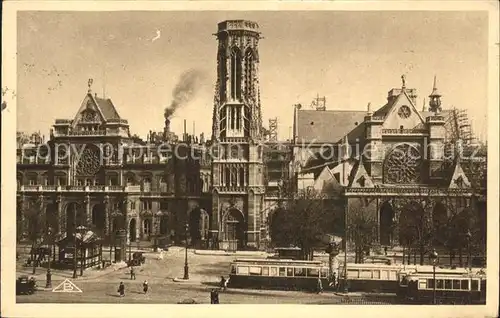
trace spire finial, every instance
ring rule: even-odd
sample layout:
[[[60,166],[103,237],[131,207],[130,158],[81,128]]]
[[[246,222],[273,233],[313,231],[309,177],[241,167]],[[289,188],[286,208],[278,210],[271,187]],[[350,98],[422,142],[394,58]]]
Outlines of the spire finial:
[[[422,112],[425,112],[425,108],[426,104],[425,106],[426,100],[425,102],[425,98],[424,96],[423,103]]]
[[[88,81],[88,92],[90,93],[92,92],[91,87],[93,83],[93,79],[91,77]]]
[[[402,85],[402,89],[405,89],[406,87],[406,77],[403,73],[403,75],[401,75]]]
[[[438,92],[438,91],[436,83],[437,81],[436,76],[434,76],[433,87],[432,93],[429,96],[430,100],[429,101],[429,111],[436,113],[440,112],[441,110],[441,101],[440,99],[442,95]]]
[[[371,103],[370,101],[367,105],[367,113],[369,114],[373,113],[371,111]]]

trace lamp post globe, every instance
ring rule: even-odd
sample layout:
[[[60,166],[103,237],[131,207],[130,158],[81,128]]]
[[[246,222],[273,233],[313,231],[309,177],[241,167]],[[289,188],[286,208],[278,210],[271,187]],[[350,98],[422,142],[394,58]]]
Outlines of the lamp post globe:
[[[185,225],[185,258],[184,271],[184,275],[183,279],[186,280],[190,279],[189,278],[189,272],[188,259],[187,254],[188,256],[188,235],[189,225],[187,222]]]
[[[467,250],[468,256],[467,261],[467,265],[469,268],[470,271],[471,267],[471,253],[470,244],[472,236],[472,235],[470,231],[471,230],[467,230],[466,235],[465,233],[467,244]]]
[[[46,288],[50,288],[52,287],[51,280],[51,275],[52,277],[51,271],[51,267],[50,269],[51,263],[51,256],[49,253],[48,266],[46,276]],[[52,239],[51,241],[52,233],[52,229],[49,227],[47,231],[47,233],[49,241],[49,251],[52,252]]]
[[[430,257],[432,261],[433,265],[433,304],[436,304],[436,264],[438,260],[439,255],[435,249],[432,249],[434,250],[430,253]]]

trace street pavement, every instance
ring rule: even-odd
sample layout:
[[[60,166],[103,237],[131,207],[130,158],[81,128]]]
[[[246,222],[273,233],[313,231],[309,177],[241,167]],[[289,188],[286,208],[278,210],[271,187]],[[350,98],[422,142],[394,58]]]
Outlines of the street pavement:
[[[104,270],[86,270],[83,277],[72,279],[72,271],[53,270],[53,276],[52,287],[55,288],[67,278],[83,291],[81,293],[71,292],[53,292],[49,289],[45,291],[45,269],[37,268],[37,274],[38,285],[43,288],[32,295],[20,295],[16,297],[18,303],[130,303],[173,304],[192,301],[202,304],[210,303],[210,290],[218,285],[221,275],[227,278],[229,271],[229,264],[235,257],[222,255],[196,255],[191,249],[188,254],[190,280],[186,282],[175,282],[174,278],[183,278],[184,262],[184,250],[179,248],[172,248],[164,254],[163,259],[157,259],[158,253],[146,253],[146,264],[136,268],[136,280],[130,280],[130,268],[108,268]],[[374,296],[370,295],[351,297],[347,297],[329,292],[319,294],[310,292],[265,290],[235,289],[231,288],[225,291],[221,291],[219,298],[221,304],[370,304],[384,304],[395,303],[395,296]],[[31,275],[32,268],[23,267],[19,260],[17,275],[26,274]],[[125,284],[125,297],[119,297],[117,291],[120,281]],[[149,288],[148,294],[142,293],[142,284],[144,280],[148,280]],[[266,257],[264,256],[254,256],[251,258]]]

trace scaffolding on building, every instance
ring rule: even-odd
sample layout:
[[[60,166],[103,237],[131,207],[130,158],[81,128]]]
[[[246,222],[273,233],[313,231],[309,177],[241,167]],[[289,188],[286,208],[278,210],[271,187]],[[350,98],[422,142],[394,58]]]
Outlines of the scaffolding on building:
[[[269,121],[269,141],[272,142],[277,142],[278,140],[278,121],[276,117],[274,118],[270,118]]]
[[[445,154],[449,159],[453,152],[455,147],[459,141],[463,147],[462,151],[466,151],[472,146],[476,145],[478,141],[473,132],[471,122],[468,115],[467,110],[454,108],[450,111],[450,115],[446,117],[445,126]]]
[[[310,107],[318,111],[325,111],[326,109],[326,98],[325,96],[321,97],[317,93],[317,97],[313,100]]]

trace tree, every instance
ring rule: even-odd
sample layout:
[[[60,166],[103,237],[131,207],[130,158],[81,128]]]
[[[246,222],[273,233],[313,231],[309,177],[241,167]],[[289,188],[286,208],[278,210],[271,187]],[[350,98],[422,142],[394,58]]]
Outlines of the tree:
[[[29,201],[25,202],[26,210],[24,211],[24,215],[27,224],[28,238],[31,243],[30,259],[33,263],[33,274],[36,274],[36,268],[39,264],[39,260],[42,255],[35,255],[35,252],[42,246],[46,239],[47,227],[45,216],[45,206],[43,197],[39,196],[35,201]]]
[[[414,262],[416,265],[416,255],[419,254],[419,261],[420,265],[423,265],[425,256],[429,251],[433,241],[433,225],[429,213],[425,212],[429,210],[430,200],[420,195],[419,197],[406,203],[403,208],[400,218],[400,225],[399,234],[400,243],[408,248],[408,263],[410,263],[411,250],[413,250],[414,258]]]
[[[302,248],[303,259],[311,260],[313,257],[313,251],[315,247],[322,244],[321,240],[323,235],[329,232],[331,225],[328,221],[330,216],[326,208],[325,197],[310,187],[309,189],[301,190],[294,194],[290,193],[283,205],[274,214],[272,221],[272,229],[271,234],[274,244],[281,246],[296,246]]]
[[[365,212],[361,205],[355,205],[350,207],[348,215],[348,227],[347,227],[349,238],[354,242],[355,248],[355,263],[363,263],[365,251],[370,249],[377,236],[377,222],[372,214]]]

